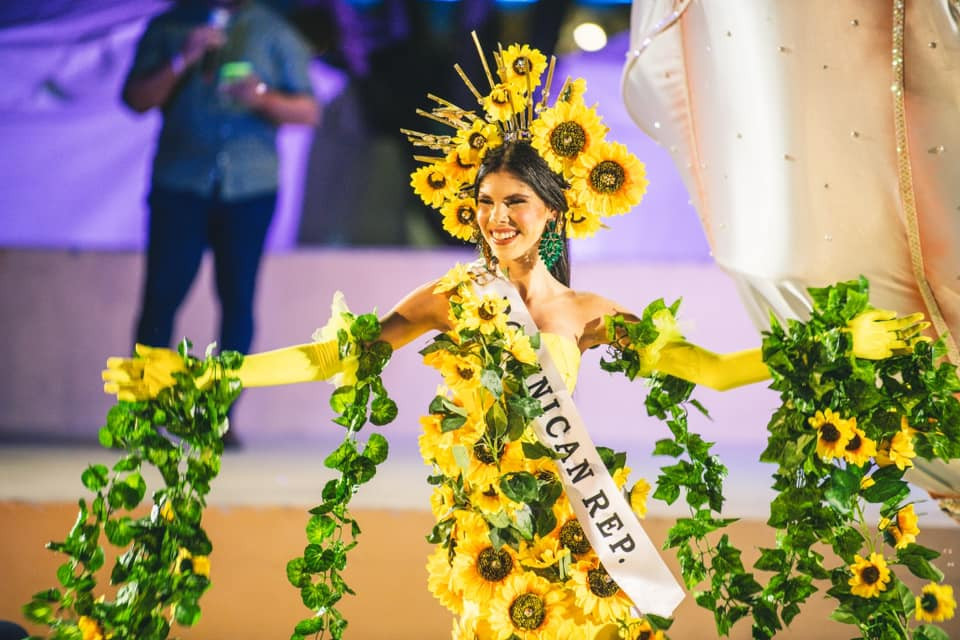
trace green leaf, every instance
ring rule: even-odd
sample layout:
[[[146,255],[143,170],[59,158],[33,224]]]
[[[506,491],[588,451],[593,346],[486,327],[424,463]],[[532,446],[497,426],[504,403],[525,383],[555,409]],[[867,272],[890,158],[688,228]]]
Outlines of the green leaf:
[[[312,635],[318,633],[324,629],[324,618],[320,616],[316,616],[314,617],[305,619],[300,621],[295,628],[295,633],[304,636]]]
[[[183,626],[193,626],[200,618],[201,612],[198,604],[194,601],[186,599],[181,599],[177,604],[175,611],[175,619],[177,623]]]
[[[310,518],[306,526],[306,533],[308,541],[313,544],[321,544],[332,535],[336,528],[336,522],[330,517],[326,515],[315,515]]]
[[[380,335],[381,329],[380,324],[377,318],[374,314],[363,314],[355,319],[350,327],[350,333],[358,340],[362,342],[371,342],[377,339]]]
[[[298,557],[289,561],[286,566],[286,573],[288,580],[292,586],[300,588],[308,584],[310,580],[309,575],[305,573],[306,569],[305,561],[302,557]]]
[[[348,407],[352,406],[356,399],[356,387],[352,385],[342,386],[336,389],[331,396],[329,402],[331,407],[336,413],[341,414],[346,411]]]
[[[441,421],[441,431],[445,433],[451,431],[458,429],[464,425],[467,419],[465,416],[455,415],[446,415]]]
[[[469,455],[465,446],[461,444],[457,444],[452,447],[452,452],[455,460],[459,468],[465,473],[470,469],[470,462]]]
[[[914,640],[949,640],[949,636],[946,631],[936,626],[928,624],[918,626],[914,636]]]
[[[910,544],[906,547],[897,551],[897,562],[907,567],[912,573],[918,577],[936,582],[943,581],[943,573],[928,561],[941,555],[934,550],[915,544]]]
[[[543,458],[555,459],[559,459],[559,456],[556,451],[538,442],[531,442],[523,441],[521,444],[523,453],[526,458],[531,460]]]
[[[537,500],[539,489],[537,478],[527,472],[516,472],[506,474],[501,477],[499,485],[501,490],[505,496],[514,501],[520,503],[527,503]]]
[[[466,409],[457,405],[444,396],[437,395],[431,402],[429,408],[430,413],[437,414],[453,414],[465,417],[468,415]]]
[[[387,439],[380,434],[374,433],[370,437],[364,450],[364,455],[377,465],[381,464],[388,458],[389,447]]]
[[[379,396],[372,401],[370,419],[374,425],[381,426],[388,424],[394,420],[398,414],[398,409],[396,403],[388,397],[383,396]]]
[[[99,464],[88,466],[81,476],[82,484],[92,491],[98,491],[107,486],[109,470],[105,465]]]
[[[341,470],[352,460],[357,456],[356,445],[353,440],[348,439],[343,441],[324,461],[324,465],[329,468]]]
[[[502,381],[503,373],[500,369],[486,368],[481,372],[481,383],[483,387],[490,391],[494,398],[500,398],[503,393]]]

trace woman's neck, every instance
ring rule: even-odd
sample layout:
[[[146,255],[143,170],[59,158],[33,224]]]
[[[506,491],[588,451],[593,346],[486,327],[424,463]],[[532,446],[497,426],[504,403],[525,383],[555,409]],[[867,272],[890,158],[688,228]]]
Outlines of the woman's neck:
[[[537,300],[545,296],[554,295],[557,287],[563,287],[546,268],[541,260],[533,260],[532,264],[526,261],[513,261],[499,266],[502,273],[516,288],[524,302],[528,304],[533,300]]]

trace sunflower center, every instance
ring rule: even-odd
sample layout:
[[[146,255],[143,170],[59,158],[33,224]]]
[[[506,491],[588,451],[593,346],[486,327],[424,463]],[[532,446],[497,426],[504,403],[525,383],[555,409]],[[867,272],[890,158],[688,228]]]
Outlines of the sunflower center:
[[[619,591],[619,587],[616,582],[612,579],[604,568],[602,566],[588,571],[587,578],[590,591],[596,596],[604,598],[613,596]]]
[[[472,224],[475,218],[475,212],[473,208],[466,205],[459,206],[456,211],[456,215],[457,219],[461,224],[468,225]]]
[[[638,635],[638,640],[648,640],[652,637],[652,633],[650,631],[644,630]]]
[[[861,581],[868,585],[873,585],[880,579],[880,573],[878,568],[872,565],[865,568],[861,571]]]
[[[518,75],[527,75],[531,70],[532,65],[529,59],[524,56],[520,56],[513,62],[512,67],[513,71]]]
[[[595,191],[602,193],[615,193],[622,187],[626,179],[626,173],[623,167],[615,161],[609,160],[603,160],[594,167],[589,174],[589,178],[591,186]]]
[[[478,306],[478,314],[481,320],[488,321],[495,319],[498,316],[496,306],[492,301],[488,301]]]
[[[844,450],[853,452],[858,450],[861,446],[862,440],[859,435],[860,434],[855,434],[848,444]]]
[[[526,593],[516,597],[509,607],[510,617],[515,627],[527,630],[537,629],[544,621],[546,613],[543,601],[538,595],[530,593]]]
[[[467,366],[458,366],[457,369],[458,374],[461,378],[465,380],[469,380],[473,378],[475,374],[475,370],[471,367]]]
[[[585,148],[586,142],[586,133],[583,127],[578,123],[574,121],[564,121],[557,125],[550,133],[550,144],[553,151],[558,155],[565,158],[572,158],[578,155]]]
[[[831,423],[825,423],[820,430],[820,439],[828,443],[832,443],[838,441],[841,435],[836,426]]]
[[[468,143],[471,148],[479,150],[484,148],[487,143],[487,138],[479,133],[472,133],[468,139]]]
[[[444,188],[446,184],[446,180],[445,176],[441,173],[437,172],[431,172],[427,178],[427,182],[430,187],[438,190]]]
[[[501,90],[495,90],[491,93],[490,98],[493,103],[503,106],[508,104],[509,99],[509,95],[507,90],[499,89]]]
[[[924,593],[921,599],[921,608],[928,613],[933,613],[937,611],[939,607],[939,602],[936,596],[932,593]]]
[[[546,470],[541,470],[536,473],[536,478],[541,482],[547,484],[555,482],[557,478],[556,474],[550,471]]]
[[[497,582],[502,580],[509,575],[513,567],[513,561],[510,555],[504,549],[496,550],[492,547],[487,547],[478,554],[476,565],[478,573],[486,580],[492,582]]]
[[[559,537],[562,545],[573,553],[578,554],[587,553],[591,548],[589,541],[586,537],[579,522],[575,519],[569,519],[561,528]]]
[[[474,455],[481,463],[488,464],[495,464],[503,454],[504,448],[502,444],[494,454],[489,445],[484,439],[480,439],[475,444],[473,448]]]

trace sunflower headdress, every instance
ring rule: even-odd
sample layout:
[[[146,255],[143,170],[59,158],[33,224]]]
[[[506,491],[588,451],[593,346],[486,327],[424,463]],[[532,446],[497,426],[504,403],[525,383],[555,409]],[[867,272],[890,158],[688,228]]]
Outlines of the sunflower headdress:
[[[607,128],[596,111],[596,105],[588,107],[584,101],[586,80],[566,78],[552,105],[548,105],[556,60],[527,45],[514,44],[494,51],[495,76],[474,32],[473,37],[490,89],[482,94],[458,64],[453,66],[481,108],[476,111],[465,109],[430,93],[427,97],[438,105],[429,111],[418,109],[418,114],[454,129],[451,134],[435,134],[401,129],[413,145],[436,151],[442,155],[414,155],[423,164],[411,174],[411,186],[424,202],[442,213],[444,229],[457,238],[468,240],[474,237],[476,212],[472,192],[480,164],[487,150],[509,141],[527,141],[570,186],[566,193],[568,208],[564,225],[568,238],[591,237],[603,225],[603,218],[626,213],[642,199],[647,185],[644,165],[621,144],[606,140]]]

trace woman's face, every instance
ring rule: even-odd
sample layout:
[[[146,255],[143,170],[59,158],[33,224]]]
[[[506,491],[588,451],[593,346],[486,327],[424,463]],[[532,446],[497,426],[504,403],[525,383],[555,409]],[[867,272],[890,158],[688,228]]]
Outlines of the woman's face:
[[[536,258],[539,241],[548,220],[555,219],[557,211],[551,210],[529,185],[508,172],[501,171],[487,175],[480,184],[477,200],[477,220],[482,236],[501,264],[523,260],[533,262]]]

